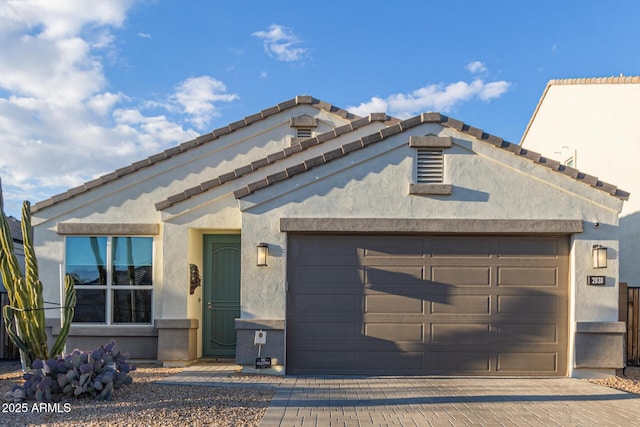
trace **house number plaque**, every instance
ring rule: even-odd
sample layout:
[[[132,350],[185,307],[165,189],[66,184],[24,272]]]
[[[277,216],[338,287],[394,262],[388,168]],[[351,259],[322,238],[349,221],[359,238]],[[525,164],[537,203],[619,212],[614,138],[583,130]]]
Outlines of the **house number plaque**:
[[[588,285],[599,286],[604,286],[605,284],[605,276],[587,276],[587,283]]]

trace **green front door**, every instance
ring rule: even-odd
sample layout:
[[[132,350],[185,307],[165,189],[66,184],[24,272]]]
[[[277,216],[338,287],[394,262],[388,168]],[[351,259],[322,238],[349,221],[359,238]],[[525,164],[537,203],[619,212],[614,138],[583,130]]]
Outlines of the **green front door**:
[[[240,235],[204,235],[203,308],[203,357],[235,357],[236,351],[236,342],[235,319],[240,317]]]

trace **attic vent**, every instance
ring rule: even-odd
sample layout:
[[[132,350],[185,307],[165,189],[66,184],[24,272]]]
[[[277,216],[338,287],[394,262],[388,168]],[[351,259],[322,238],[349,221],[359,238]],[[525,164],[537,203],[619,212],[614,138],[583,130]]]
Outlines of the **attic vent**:
[[[297,128],[296,131],[296,137],[299,138],[311,138],[312,136],[312,129],[308,128]]]
[[[443,184],[444,161],[443,150],[417,149],[417,155],[416,182],[419,184]]]

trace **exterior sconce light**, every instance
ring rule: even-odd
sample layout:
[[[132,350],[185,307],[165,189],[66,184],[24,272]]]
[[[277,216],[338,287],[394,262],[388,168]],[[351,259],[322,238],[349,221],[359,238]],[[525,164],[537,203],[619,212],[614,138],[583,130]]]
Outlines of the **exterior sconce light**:
[[[260,243],[257,247],[257,266],[267,266],[268,250],[268,245],[265,243]]]
[[[607,268],[607,248],[600,245],[594,245],[592,248],[593,268]]]

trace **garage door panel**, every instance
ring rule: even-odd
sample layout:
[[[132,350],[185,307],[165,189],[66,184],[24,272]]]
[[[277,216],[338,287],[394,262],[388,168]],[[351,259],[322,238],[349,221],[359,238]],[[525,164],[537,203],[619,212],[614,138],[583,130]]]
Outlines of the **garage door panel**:
[[[295,272],[295,280],[302,286],[310,286],[314,287],[323,284],[354,286],[359,286],[362,282],[359,270],[351,266],[346,266],[331,264],[326,264],[321,266],[305,265],[300,265]]]
[[[443,302],[435,301],[430,301],[430,313],[435,315],[446,314],[456,314],[460,315],[467,314],[490,314],[490,296],[484,295],[449,295],[440,299]]]
[[[566,375],[568,328],[568,237],[448,236],[300,235],[290,234],[288,255],[287,330],[287,372],[325,374],[339,373],[370,374],[549,375]],[[302,247],[311,242],[311,249]]]
[[[356,361],[357,355],[357,351],[324,351],[315,350],[311,351],[302,351],[296,352],[294,361],[297,366],[303,367],[306,372],[317,372],[328,371],[332,372],[351,371],[355,370],[357,366]]]
[[[498,270],[498,286],[508,287],[506,286],[549,287],[558,287],[558,269],[554,267],[500,267]]]
[[[559,239],[551,238],[502,238],[497,240],[497,256],[510,258],[517,257],[530,259],[533,258],[557,258],[560,254]]]
[[[363,366],[365,370],[371,371],[384,372],[388,371],[407,372],[409,373],[424,370],[423,352],[369,352],[364,354]]]
[[[490,353],[485,351],[435,351],[429,353],[429,369],[435,373],[446,373],[457,372],[461,374],[487,374],[490,372],[491,360]]]
[[[467,344],[488,343],[490,339],[490,324],[474,323],[431,323],[431,342],[438,344]]]
[[[558,352],[537,352],[527,351],[525,352],[500,352],[497,356],[497,371],[502,373],[511,374],[516,374],[533,370],[542,373],[546,373],[550,375],[557,373],[559,368],[558,363]]]
[[[358,339],[360,333],[360,327],[357,323],[339,322],[300,322],[289,330],[292,335],[290,338],[304,344],[313,344],[319,342],[346,342],[350,343]]]
[[[558,326],[555,324],[524,324],[512,323],[510,324],[496,325],[497,339],[505,343],[509,343],[515,346],[530,344],[559,344]]]
[[[491,286],[491,268],[486,266],[470,267],[450,266],[452,267],[433,267],[431,270],[431,280],[438,282],[447,284],[451,286]]]
[[[365,295],[365,313],[377,313],[381,314],[396,313],[420,314],[424,313],[424,307],[422,298],[419,296],[411,297],[413,296],[386,295]]]
[[[558,313],[560,300],[554,295],[535,294],[531,295],[498,295],[497,300],[498,314],[517,314],[524,315],[528,314],[543,315],[550,315]]]
[[[346,240],[339,236],[326,236],[322,239],[317,239],[312,236],[299,236],[290,246],[291,250],[296,256],[301,257],[309,256],[313,258],[326,256],[341,257],[352,257],[357,256],[358,248],[358,239]]]
[[[405,286],[409,285],[414,287],[419,286],[424,286],[424,268],[421,266],[381,266],[374,268],[368,267],[364,269],[366,285],[373,287],[391,284],[395,286]]]
[[[365,336],[391,342],[413,342],[420,343],[424,341],[424,323],[396,323],[388,322],[386,323],[365,323]]]
[[[322,295],[314,294],[300,295],[297,299],[297,303],[295,307],[291,307],[291,310],[301,314],[307,314],[311,316],[315,313],[321,313],[325,318],[324,314],[336,314],[340,313],[351,314],[355,311],[361,310],[361,296],[350,294],[338,294],[334,293],[329,295]]]
[[[383,238],[367,239],[363,239],[363,256],[369,258],[377,258],[381,257],[388,258],[391,256],[398,258],[408,257],[413,258],[423,258],[425,253],[425,240],[421,238],[405,238],[400,240],[395,237]]]
[[[492,240],[487,238],[436,237],[431,240],[431,256],[435,258],[444,257],[454,257],[458,259],[462,257],[467,258],[489,258],[493,250]]]

